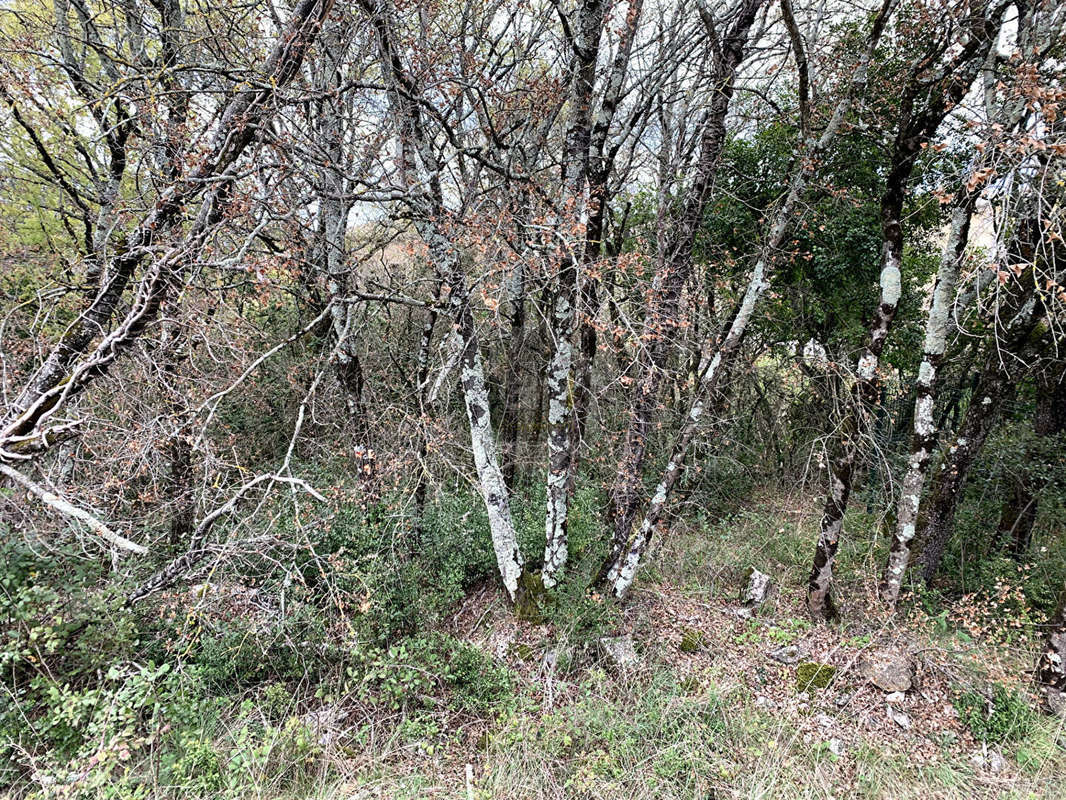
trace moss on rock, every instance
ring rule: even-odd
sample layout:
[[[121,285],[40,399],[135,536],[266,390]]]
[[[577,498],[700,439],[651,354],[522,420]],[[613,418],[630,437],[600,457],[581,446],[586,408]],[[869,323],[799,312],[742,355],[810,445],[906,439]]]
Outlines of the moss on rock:
[[[797,689],[801,692],[824,689],[828,687],[835,677],[836,667],[816,662],[803,662],[797,665]]]

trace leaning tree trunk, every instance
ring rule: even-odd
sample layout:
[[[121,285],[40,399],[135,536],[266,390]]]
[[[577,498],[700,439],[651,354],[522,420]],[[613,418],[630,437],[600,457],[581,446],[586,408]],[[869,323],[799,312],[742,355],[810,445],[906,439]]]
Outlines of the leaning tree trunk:
[[[994,346],[986,358],[985,365],[957,435],[948,444],[925,501],[924,521],[919,536],[922,551],[920,558],[921,575],[926,584],[930,583],[938,571],[948,542],[954,529],[954,521],[963,488],[972,466],[995,423],[1004,404],[1012,398],[1016,390],[1015,377],[1001,369],[1000,354]]]
[[[119,353],[127,349],[157,315],[165,298],[175,289],[183,262],[181,248],[175,248],[147,268],[123,321],[91,348],[93,341],[108,327],[133,276],[149,251],[178,227],[188,206],[202,197],[201,209],[185,239],[194,250],[221,206],[235,177],[230,169],[258,135],[275,111],[277,91],[293,80],[321,24],[332,8],[333,0],[302,0],[293,10],[288,26],[280,35],[263,67],[267,78],[237,92],[224,109],[208,153],[194,170],[175,180],[137,226],[124,239],[103,271],[107,275],[94,297],[5,410],[0,421],[0,460],[25,460],[24,456],[45,451],[56,432],[38,428],[58,407],[108,369]]]
[[[924,520],[919,535],[922,579],[929,585],[937,572],[953,530],[956,511],[970,469],[991,430],[1002,407],[1016,392],[1016,376],[1008,373],[1004,356],[1020,363],[1039,348],[1049,331],[1044,309],[1036,294],[1035,256],[1042,236],[1038,210],[1032,208],[1022,218],[1007,249],[1008,265],[1031,265],[1015,276],[1008,270],[1000,270],[1002,299],[997,305],[992,332],[987,343],[983,365],[958,432],[944,453],[923,505]]]
[[[441,280],[449,290],[448,309],[461,343],[460,366],[460,385],[468,418],[472,453],[480,491],[487,512],[490,536],[504,587],[510,600],[515,601],[524,564],[511,514],[507,485],[497,456],[497,447],[491,423],[489,397],[465,269],[458,245],[449,238],[447,225],[450,215],[446,209],[440,179],[442,167],[425,128],[416,82],[412,78],[395,46],[393,23],[386,5],[365,0],[362,5],[375,31],[380,65],[384,75],[390,109],[396,123],[399,142],[401,178],[406,186],[409,202],[416,211],[413,223]]]
[[[935,448],[938,434],[934,418],[937,375],[947,344],[956,284],[969,236],[969,230],[976,197],[967,191],[952,211],[950,237],[942,254],[925,329],[923,355],[918,374],[913,415],[913,434],[907,468],[903,480],[892,544],[881,586],[881,598],[893,607],[898,600],[903,577],[910,557],[910,543],[915,536],[919,506],[931,456]]]
[[[628,592],[671,494],[681,474],[690,444],[698,429],[707,404],[724,370],[728,368],[743,339],[756,306],[769,284],[768,277],[774,255],[784,240],[795,207],[815,172],[821,157],[832,143],[841,127],[854,99],[866,84],[869,62],[894,4],[893,0],[886,0],[873,26],[867,48],[856,67],[847,91],[817,141],[803,143],[806,149],[791,179],[788,193],[780,206],[750,274],[745,291],[722,341],[711,346],[697,369],[697,382],[693,403],[677,438],[670,458],[643,515],[640,525],[634,529],[635,505],[628,511],[628,518],[620,515],[616,506],[613,510],[615,527],[611,550],[598,579],[606,584],[615,597],[621,597]],[[630,491],[639,486],[639,472],[630,472],[623,482],[621,469],[615,487]],[[622,466],[632,471],[632,465],[623,462]],[[634,404],[637,410],[644,408],[643,404]],[[691,258],[691,240],[687,255]]]
[[[691,272],[693,247],[697,231],[702,222],[726,139],[725,120],[732,98],[738,69],[745,56],[750,30],[763,0],[743,0],[740,9],[715,58],[716,90],[702,128],[699,155],[692,184],[685,202],[670,226],[670,240],[664,244],[645,314],[645,324],[649,340],[642,348],[628,411],[628,425],[610,496],[609,521],[613,534],[609,553],[597,581],[606,580],[609,572],[622,563],[632,534],[643,492],[642,473],[650,431],[653,425],[660,388],[671,349],[672,334],[677,325],[682,292]]]
[[[895,226],[894,238],[885,240],[881,281],[881,296],[877,315],[870,331],[868,344],[858,362],[856,382],[852,389],[851,401],[840,429],[841,442],[830,464],[830,491],[825,501],[812,568],[808,581],[807,606],[814,618],[825,620],[835,618],[837,610],[831,593],[834,561],[860,453],[860,441],[869,428],[869,412],[878,402],[880,385],[878,370],[879,358],[896,313],[901,292],[900,258],[903,252],[898,213],[889,222]]]

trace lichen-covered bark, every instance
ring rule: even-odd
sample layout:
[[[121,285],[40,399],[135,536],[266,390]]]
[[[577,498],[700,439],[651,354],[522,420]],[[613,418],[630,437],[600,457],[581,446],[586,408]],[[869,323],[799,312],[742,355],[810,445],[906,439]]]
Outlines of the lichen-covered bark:
[[[1035,261],[1041,237],[1039,213],[1034,207],[1022,215],[1004,255],[1007,265],[1030,265],[1016,276],[1005,270],[1000,270],[1005,282],[1000,288],[991,340],[986,347],[983,364],[957,434],[947,445],[923,502],[923,522],[917,535],[922,551],[920,560],[922,579],[928,584],[935,577],[953,530],[958,503],[970,469],[989,434],[1002,407],[1016,392],[1016,375],[1011,373],[1011,366],[1023,363],[1043,346],[1049,332],[1045,309],[1036,291],[1035,280]]]
[[[408,191],[408,202],[416,211],[413,223],[442,282],[449,290],[448,311],[461,343],[460,382],[469,425],[472,453],[480,491],[487,513],[491,539],[504,588],[512,602],[516,600],[524,563],[511,516],[507,486],[499,462],[490,416],[489,396],[465,270],[459,248],[449,237],[447,226],[449,216],[440,182],[441,166],[423,124],[418,90],[394,45],[392,21],[386,3],[365,0],[361,3],[376,33],[380,64],[385,77],[391,113],[398,129],[401,178]]]
[[[1016,389],[1014,378],[999,369],[998,355],[989,357],[957,435],[946,444],[946,450],[936,471],[925,502],[926,510],[919,538],[922,547],[920,561],[922,579],[928,584],[935,577],[954,528],[954,521],[961,492],[973,463],[992,429],[1002,407],[1013,395]]]
[[[889,158],[881,207],[882,240],[879,305],[868,329],[865,347],[858,360],[850,403],[840,427],[839,440],[830,464],[830,490],[826,498],[808,586],[807,607],[815,619],[830,619],[836,614],[831,594],[834,561],[855,473],[864,453],[863,442],[870,429],[870,412],[878,405],[880,392],[879,360],[896,315],[902,287],[901,269],[904,239],[902,219],[908,183],[918,156],[948,114],[970,89],[998,35],[1005,8],[989,3],[968,19],[963,45],[949,51],[950,41],[940,42],[941,54],[949,57],[935,68],[933,59],[924,63],[928,73],[915,69],[901,94],[896,133]]]
[[[733,94],[738,67],[744,60],[750,29],[764,0],[744,0],[740,5],[728,31],[723,36],[715,60],[715,92],[702,127],[699,154],[690,188],[678,213],[669,222],[670,237],[663,245],[645,312],[646,335],[639,356],[628,411],[628,425],[610,495],[609,521],[612,531],[610,551],[598,578],[605,581],[609,572],[624,558],[642,498],[642,474],[648,438],[659,402],[659,389],[663,379],[675,329],[680,322],[679,315],[681,294],[691,272],[693,243],[711,192],[726,137],[725,120]]]
[[[934,417],[937,373],[947,345],[956,284],[968,238],[975,198],[968,192],[953,209],[949,237],[941,257],[926,324],[922,360],[918,372],[913,417],[913,435],[897,513],[897,522],[880,589],[882,600],[892,606],[896,604],[910,555],[910,544],[916,533],[919,506],[931,456],[935,448],[938,435]]]
[[[551,329],[554,346],[546,377],[548,396],[548,466],[546,480],[545,547],[541,579],[546,588],[555,585],[568,557],[567,529],[571,470],[573,421],[570,387],[574,361],[574,339],[580,259],[571,252],[566,252],[559,267],[558,282],[552,309]],[[588,203],[585,197],[592,130],[592,108],[594,83],[605,13],[603,0],[586,0],[581,4],[574,38],[571,42],[570,85],[567,104],[571,116],[565,137],[563,159],[563,208],[571,211],[575,218],[563,222],[582,230],[586,225]]]

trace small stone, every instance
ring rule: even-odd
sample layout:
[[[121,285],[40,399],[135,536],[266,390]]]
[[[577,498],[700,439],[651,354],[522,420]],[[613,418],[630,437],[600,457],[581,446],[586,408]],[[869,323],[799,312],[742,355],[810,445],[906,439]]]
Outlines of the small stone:
[[[994,774],[998,774],[1007,768],[1008,764],[1002,754],[995,750],[991,750],[986,759],[986,764],[989,771]]]
[[[859,673],[880,689],[886,692],[906,692],[912,687],[914,675],[913,665],[907,656],[890,653],[882,653],[871,656],[859,665]]]
[[[848,693],[842,694],[836,698],[834,702],[836,706],[843,708],[844,706],[848,705],[855,696],[857,692],[852,692]]]
[[[833,727],[834,719],[823,713],[820,713],[814,717],[816,723],[820,726],[824,728]]]
[[[639,662],[639,658],[636,652],[633,640],[630,634],[616,637],[603,637],[598,640],[599,649],[602,656],[613,666],[620,669],[626,669],[636,666]]]
[[[909,717],[906,713],[897,710],[891,706],[886,706],[886,712],[889,718],[904,730],[909,730],[911,726],[911,721]]]
[[[768,658],[779,662],[783,664],[790,665],[798,663],[803,657],[807,655],[807,649],[794,644],[790,644],[772,651],[766,654]]]
[[[545,650],[542,658],[541,667],[542,671],[549,673],[554,672],[558,665],[560,656],[560,652],[558,647],[551,647]]]
[[[761,605],[767,599],[772,583],[770,576],[750,567],[746,576],[746,585],[741,600],[744,606],[751,607]]]
[[[886,695],[885,698],[886,703],[902,703],[905,698],[904,692],[900,691],[895,691],[897,692],[892,692]]]
[[[801,692],[827,688],[834,679],[836,672],[836,667],[815,662],[802,662],[797,667],[797,689]]]
[[[838,757],[843,757],[846,753],[846,747],[842,740],[835,738],[829,739],[828,747],[831,753]]]

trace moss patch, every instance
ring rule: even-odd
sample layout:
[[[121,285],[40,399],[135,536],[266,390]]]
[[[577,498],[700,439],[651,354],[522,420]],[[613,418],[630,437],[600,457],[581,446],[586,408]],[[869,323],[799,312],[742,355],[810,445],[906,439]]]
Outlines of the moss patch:
[[[707,643],[705,634],[699,630],[693,629],[687,629],[683,632],[679,647],[682,653],[695,653],[705,648]]]
[[[836,675],[836,667],[815,662],[801,662],[797,667],[797,690],[801,692],[824,689],[828,687]]]

